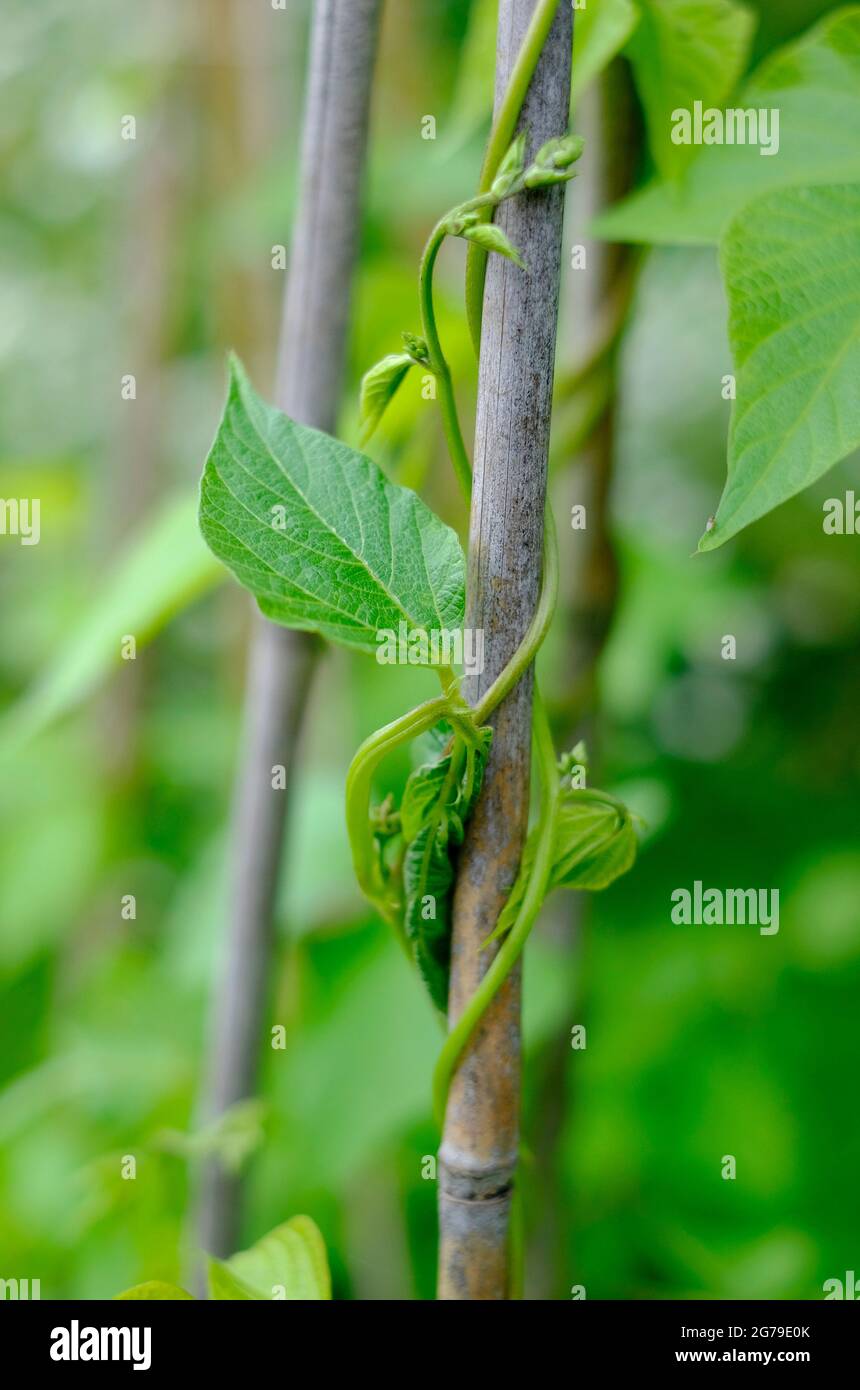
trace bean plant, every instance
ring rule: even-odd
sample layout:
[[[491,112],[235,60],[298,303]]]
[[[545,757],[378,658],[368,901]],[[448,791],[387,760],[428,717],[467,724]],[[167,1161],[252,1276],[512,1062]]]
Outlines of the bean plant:
[[[407,647],[416,664],[431,664],[432,635],[461,628],[465,606],[465,559],[457,537],[413,491],[391,482],[371,459],[340,441],[293,421],[258,397],[238,359],[233,357],[225,411],[203,473],[200,524],[208,545],[253,595],[267,618],[370,654],[379,653],[381,633],[404,628]],[[476,706],[468,705],[452,665],[435,665],[442,692],[373,733],[358,749],[346,777],[345,815],[356,878],[365,896],[389,924],[414,961],[440,1017],[447,1012],[451,909],[457,854],[479,791],[492,736],[490,716],[533,661],[553,619],[558,573],[554,526],[549,519],[540,599],[532,623],[516,653]],[[632,865],[637,841],[631,814],[614,796],[580,785],[572,756],[556,757],[544,705],[536,696],[533,737],[540,792],[539,809],[510,899],[486,945],[501,944],[479,988],[445,1040],[436,1068],[433,1100],[440,1123],[451,1074],[469,1036],[521,952],[547,893],[554,887],[601,890]],[[420,333],[403,333],[404,351],[384,357],[363,378],[360,405],[366,440],[402,381],[414,366],[433,374],[453,469],[467,501],[471,490],[471,470],[458,417],[451,373],[438,335],[432,273],[444,240],[455,237],[523,266],[520,255],[500,227],[487,220],[503,201],[531,189],[568,182],[583,151],[582,138],[571,134],[551,140],[526,164],[523,132],[509,145],[488,190],[451,209],[436,224],[425,247],[419,270]],[[400,746],[423,736],[433,752],[410,774],[400,804],[373,802],[373,778],[382,760]]]

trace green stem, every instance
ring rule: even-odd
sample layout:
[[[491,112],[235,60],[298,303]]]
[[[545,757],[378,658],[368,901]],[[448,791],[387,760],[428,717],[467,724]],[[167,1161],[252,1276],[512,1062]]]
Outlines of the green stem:
[[[433,270],[439,250],[447,234],[445,218],[433,230],[423,253],[419,271],[419,301],[423,336],[428,346],[429,364],[437,383],[438,396],[446,440],[454,470],[467,501],[471,491],[471,466],[459,422],[450,370],[442,348],[437,326],[432,291]]]
[[[473,711],[463,698],[460,689],[459,679],[451,666],[441,666],[436,668],[448,706],[444,717],[451,723],[455,731],[460,734],[464,742],[472,748],[481,748],[480,730],[475,721]]]
[[[535,859],[519,912],[501,948],[443,1045],[434,1074],[434,1112],[441,1128],[451,1078],[468,1040],[522,950],[547,891],[552,866],[559,787],[555,754],[545,709],[535,683],[533,719],[533,733],[542,789],[542,798]],[[547,506],[542,584],[535,614],[516,652],[471,713],[473,730],[481,726],[517,683],[533,661],[551,623],[558,592],[558,555],[556,531],[551,509]],[[448,368],[439,340],[433,303],[433,269],[445,232],[445,218],[431,234],[420,268],[420,294],[422,321],[431,364],[440,382],[443,419],[454,466],[468,502],[471,496],[471,472],[466,455]],[[443,677],[443,688],[451,692]],[[496,162],[504,155],[506,144]],[[527,89],[530,73],[522,93]]]
[[[535,613],[528,629],[514,655],[471,712],[477,725],[485,724],[492,712],[515,686],[533,660],[545,637],[551,623],[557,599],[558,585],[558,547],[554,521],[548,506],[545,527],[544,562],[542,584]]]
[[[479,193],[484,195],[489,190],[504,156],[513,139],[527,92],[559,5],[568,0],[538,0],[518,54],[488,142],[479,182]],[[468,322],[476,354],[480,346],[484,283],[487,253],[473,242],[468,247],[466,269],[466,307]]]
[[[363,893],[380,911],[385,919],[400,930],[402,926],[397,905],[383,879],[375,853],[375,846],[368,819],[373,776],[376,768],[384,757],[405,741],[418,735],[449,715],[449,698],[443,694],[419,706],[392,723],[376,731],[361,745],[351,763],[346,782],[346,820],[356,878]]]
[[[444,1122],[445,1109],[451,1078],[463,1051],[482,1016],[521,954],[547,891],[552,867],[560,789],[554,748],[546,712],[536,685],[534,699],[534,746],[541,787],[541,807],[533,866],[520,908],[514,923],[477,988],[448,1034],[436,1064],[433,1081],[434,1113],[440,1128]]]
[[[435,668],[437,672],[443,692],[450,699],[459,692],[459,681],[455,671],[450,665],[440,665]]]

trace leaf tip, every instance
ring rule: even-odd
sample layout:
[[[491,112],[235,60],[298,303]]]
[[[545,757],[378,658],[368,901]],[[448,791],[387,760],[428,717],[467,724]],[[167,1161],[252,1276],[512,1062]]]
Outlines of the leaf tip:
[[[717,522],[714,516],[710,516],[706,524],[705,528],[698,542],[697,548],[694,554],[705,553],[722,545],[726,538],[722,531],[717,532]]]
[[[228,395],[232,394],[235,389],[240,396],[252,388],[248,374],[242,361],[235,349],[230,349],[228,353]]]

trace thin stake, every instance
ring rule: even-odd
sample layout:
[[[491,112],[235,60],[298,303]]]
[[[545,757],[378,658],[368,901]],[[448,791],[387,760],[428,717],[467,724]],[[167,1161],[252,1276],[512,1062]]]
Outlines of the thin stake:
[[[300,196],[282,318],[276,403],[299,422],[333,432],[341,392],[352,275],[357,249],[371,86],[381,0],[316,0],[303,131]],[[232,827],[229,915],[222,972],[213,1017],[203,1115],[209,1121],[256,1091],[273,943],[274,906],[301,719],[316,661],[317,644],[306,636],[256,618],[249,661],[242,747],[236,783]],[[235,1248],[240,1216],[241,1180],[213,1159],[202,1172],[196,1220],[196,1241],[203,1250],[222,1257]],[[285,789],[272,789],[272,769],[285,767]]]
[[[539,593],[562,234],[563,189],[553,188],[520,196],[503,205],[498,220],[527,263],[527,274],[500,256],[489,256],[485,287],[469,553],[468,626],[484,631],[487,662],[482,674],[471,679],[466,694],[474,704],[507,663],[529,625]],[[440,1254],[438,1296],[445,1300],[491,1300],[509,1297],[509,1219],[519,1143],[520,1059],[520,974],[513,970],[482,1021],[451,1083],[439,1167]],[[468,827],[455,889],[449,1021],[456,1021],[494,956],[493,947],[481,951],[515,878],[527,826],[533,673],[529,670],[493,716],[494,740],[481,796]],[[520,126],[528,130],[529,152],[567,129],[572,45],[572,6],[561,0],[525,101]],[[536,0],[500,0],[496,76],[497,113]]]

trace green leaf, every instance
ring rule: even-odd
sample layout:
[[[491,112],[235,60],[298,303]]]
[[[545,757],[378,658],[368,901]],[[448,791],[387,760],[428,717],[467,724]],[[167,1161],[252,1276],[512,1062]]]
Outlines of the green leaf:
[[[238,1253],[226,1261],[209,1260],[210,1295],[213,1299],[238,1301],[286,1300],[291,1301],[322,1301],[331,1299],[331,1282],[324,1242],[316,1225],[308,1216],[296,1216],[269,1233],[248,1250]]]
[[[646,118],[650,148],[662,177],[674,179],[696,154],[696,146],[676,144],[672,142],[673,112],[680,108],[691,110],[696,99],[705,107],[720,107],[732,91],[745,66],[755,25],[753,14],[733,0],[640,0],[641,20],[627,47]]]
[[[578,134],[568,133],[564,135],[552,138],[539,148],[534,157],[533,166],[538,169],[563,170],[581,158],[585,144],[584,138]]]
[[[464,828],[479,793],[493,732],[488,728],[481,730],[481,745],[468,755],[472,762],[472,776],[469,784],[469,760],[460,778],[451,785],[452,753],[416,769],[408,779],[401,806],[401,825],[406,845],[403,867],[405,907],[404,919],[407,935],[412,943],[417,965],[434,1003],[443,1013],[447,1007],[450,948],[450,902],[455,876],[455,854],[463,839]]]
[[[367,371],[362,379],[360,388],[359,409],[362,428],[362,443],[366,442],[371,436],[379,423],[390,401],[414,363],[409,353],[387,355]]]
[[[439,761],[419,767],[408,777],[400,808],[402,833],[407,842],[415,839],[438,803],[443,784],[450,766],[450,755],[440,757]]]
[[[233,359],[225,412],[205,466],[201,487],[200,526],[207,544],[255,597],[264,615],[284,625],[321,634],[328,639],[367,652],[377,652],[380,632],[404,633],[458,630],[464,610],[465,561],[457,538],[411,490],[391,484],[372,460],[325,434],[298,424],[257,397],[238,361]]]
[[[149,1281],[132,1287],[117,1295],[114,1301],[195,1301],[192,1295],[180,1287],[160,1281]]]
[[[637,841],[630,813],[619,803],[601,793],[579,789],[568,791],[563,797],[558,819],[555,854],[550,886],[587,891],[601,891],[632,867],[636,855]]]
[[[424,827],[409,845],[404,859],[405,919],[406,930],[413,947],[416,963],[434,1004],[443,1013],[447,1007],[450,954],[450,898],[454,880],[452,853],[458,842],[451,843],[449,822],[443,818]]]
[[[628,40],[639,21],[639,12],[632,0],[599,0],[576,12],[574,19],[574,54],[572,78],[572,103],[576,104],[590,84],[608,65]]]
[[[711,550],[810,484],[860,443],[860,184],[796,188],[769,195],[749,205],[728,228],[722,247],[722,265],[729,298],[729,335],[736,368],[736,393],[729,435],[728,476],[714,524],[700,540],[699,550]]]
[[[526,134],[523,130],[512,142],[501,163],[497,174],[491,186],[491,190],[495,197],[502,199],[507,196],[514,185],[523,173],[525,157]]]
[[[202,543],[196,523],[196,498],[190,494],[173,498],[131,538],[122,544],[122,553],[114,569],[103,576],[93,601],[44,674],[0,720],[0,745],[19,743],[40,733],[51,721],[79,705],[121,662],[121,640],[127,634],[134,635],[139,646],[159,632],[175,614],[217,582],[221,576],[220,569]]]
[[[518,134],[511,143],[499,167],[497,177],[512,174],[516,176],[522,172],[525,159],[526,133],[523,131]]]
[[[532,163],[525,172],[523,181],[526,188],[536,188],[565,182],[574,177],[575,173],[570,166],[581,158],[585,143],[583,137],[571,133],[560,137],[556,137],[545,143],[537,152]]]
[[[567,788],[562,794],[557,819],[553,864],[547,891],[560,887],[582,891],[600,891],[630,869],[636,857],[637,840],[631,815],[621,803],[599,791]],[[527,840],[518,876],[509,898],[487,943],[504,935],[514,923],[533,866],[537,837],[535,828]]]
[[[525,264],[520,253],[512,244],[504,232],[496,223],[480,223],[465,229],[462,234],[464,238],[475,243],[487,252],[495,252],[512,261],[525,270]]]
[[[840,9],[795,41],[768,57],[732,102],[735,108],[779,112],[779,153],[764,156],[757,145],[710,145],[703,147],[679,184],[655,181],[600,216],[592,229],[596,234],[611,240],[669,244],[718,242],[725,227],[745,204],[779,187],[860,180],[860,6]]]
[[[226,1263],[210,1257],[207,1262],[207,1273],[210,1299],[214,1301],[253,1301],[268,1300],[272,1296],[252,1289],[232,1271]]]

